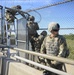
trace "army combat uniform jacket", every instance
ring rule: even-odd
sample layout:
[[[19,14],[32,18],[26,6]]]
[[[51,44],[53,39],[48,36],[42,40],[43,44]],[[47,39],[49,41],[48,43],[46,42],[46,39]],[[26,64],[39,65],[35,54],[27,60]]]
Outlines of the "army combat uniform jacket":
[[[67,46],[65,38],[61,35],[57,35],[56,37],[52,38],[49,36],[48,36],[45,38],[41,47],[41,51],[40,49],[41,53],[45,54],[50,55],[61,57],[65,57],[66,56]],[[55,61],[55,64],[60,63],[60,62]],[[50,65],[50,62],[49,63]]]

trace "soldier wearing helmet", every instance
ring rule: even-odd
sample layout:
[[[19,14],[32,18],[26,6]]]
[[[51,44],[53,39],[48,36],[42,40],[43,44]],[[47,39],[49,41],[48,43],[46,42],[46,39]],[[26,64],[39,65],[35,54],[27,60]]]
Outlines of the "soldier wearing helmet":
[[[42,31],[38,37],[32,37],[33,42],[34,40],[34,45],[33,43],[35,50],[35,52],[39,52],[40,54],[41,44],[42,44],[44,39],[47,35],[47,32],[46,31]],[[46,64],[44,62],[40,61],[39,57],[37,56],[35,56],[34,61],[39,63],[43,63]],[[38,68],[37,66],[36,68]]]
[[[35,19],[34,16],[29,16],[27,25],[28,27],[29,32],[28,30],[29,34],[29,36],[39,36],[37,34],[37,30],[39,30],[39,27],[37,22],[34,22]]]
[[[33,38],[35,42],[34,47],[35,45],[35,50],[36,52],[40,52],[41,45],[44,39],[47,35],[47,32],[46,31],[42,31],[40,35],[39,34],[38,38],[33,37],[35,38]]]
[[[41,47],[41,51],[40,49],[41,53],[43,53],[49,55],[60,57],[64,57],[65,58],[66,57],[66,53],[68,49],[67,46],[65,38],[61,35],[59,35],[60,25],[59,24],[55,22],[51,22],[48,27],[48,31],[52,34],[49,35],[45,38]],[[62,67],[63,63],[56,61],[46,59],[47,65],[57,69],[62,70]],[[53,75],[51,74],[56,75],[58,75],[51,72],[47,71],[42,72],[45,74],[43,75],[50,75],[48,74]]]
[[[33,23],[35,19],[34,16],[29,16],[28,21],[33,21]]]
[[[12,9],[7,9],[6,12],[6,19],[9,23],[13,23],[15,18],[17,18],[15,16],[17,12],[18,11],[10,10]],[[17,10],[15,9],[20,10],[21,10],[21,6],[19,5],[13,7],[11,8]]]
[[[28,29],[29,41],[31,42],[32,50],[35,51],[34,43],[35,43],[34,39],[32,38],[37,38],[38,36],[37,30],[39,30],[39,26],[37,22],[34,22],[35,19],[34,16],[29,16],[27,25]]]
[[[20,10],[22,8],[20,7],[22,6],[18,5],[12,8],[14,8]]]

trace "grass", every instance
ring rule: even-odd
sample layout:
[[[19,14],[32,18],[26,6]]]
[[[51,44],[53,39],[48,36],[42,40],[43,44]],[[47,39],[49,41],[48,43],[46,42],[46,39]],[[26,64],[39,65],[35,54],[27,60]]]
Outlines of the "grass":
[[[70,51],[70,54],[68,58],[71,59],[73,59],[74,61],[74,34],[70,34],[68,35],[64,35],[64,36],[66,39],[68,47]]]
[[[66,39],[68,47],[70,51],[70,54],[68,58],[71,59],[73,59],[74,61],[74,40],[70,39]]]

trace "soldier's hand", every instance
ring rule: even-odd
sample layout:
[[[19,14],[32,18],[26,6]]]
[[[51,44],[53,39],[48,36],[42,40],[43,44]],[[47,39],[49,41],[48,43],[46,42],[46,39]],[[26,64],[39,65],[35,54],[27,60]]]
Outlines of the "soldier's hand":
[[[63,63],[56,61],[51,61],[51,64],[57,66],[55,65],[61,64]]]
[[[45,59],[41,57],[39,57],[39,61],[41,62],[45,62]]]
[[[51,61],[51,64],[56,64],[56,61]]]

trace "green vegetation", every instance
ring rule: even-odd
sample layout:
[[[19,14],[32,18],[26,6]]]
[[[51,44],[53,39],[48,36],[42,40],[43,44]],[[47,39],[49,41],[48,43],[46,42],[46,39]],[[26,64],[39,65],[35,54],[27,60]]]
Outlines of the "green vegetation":
[[[66,39],[68,47],[70,51],[70,54],[68,58],[73,59],[74,61],[74,34],[70,34],[68,35],[64,35],[64,36]]]

